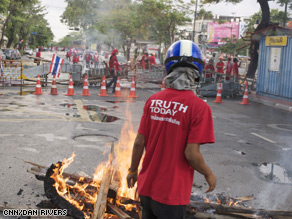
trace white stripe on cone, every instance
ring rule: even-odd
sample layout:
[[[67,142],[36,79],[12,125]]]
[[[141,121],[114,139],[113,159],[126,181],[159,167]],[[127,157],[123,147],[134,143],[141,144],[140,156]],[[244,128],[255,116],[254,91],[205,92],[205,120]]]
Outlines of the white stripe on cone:
[[[88,86],[84,86],[83,89],[88,89]]]
[[[73,89],[73,86],[69,86],[69,89]]]
[[[56,85],[52,85],[52,88],[57,88],[57,86]]]

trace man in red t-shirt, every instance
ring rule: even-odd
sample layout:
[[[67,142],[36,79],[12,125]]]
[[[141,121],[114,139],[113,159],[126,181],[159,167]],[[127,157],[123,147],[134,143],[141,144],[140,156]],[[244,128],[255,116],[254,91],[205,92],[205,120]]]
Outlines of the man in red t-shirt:
[[[111,81],[109,81],[106,85],[107,90],[114,83],[112,93],[115,93],[116,84],[118,75],[118,72],[121,71],[121,68],[119,63],[117,59],[118,51],[117,49],[114,49],[111,54],[109,62],[109,67],[110,73],[112,77]]]
[[[211,170],[206,164],[200,150],[200,144],[214,143],[214,136],[212,115],[210,107],[201,99],[196,96],[193,91],[193,87],[199,80],[204,65],[199,47],[191,41],[187,40],[182,40],[174,43],[169,49],[166,56],[165,65],[167,75],[165,79],[166,89],[153,95],[146,101],[137,136],[134,143],[131,163],[127,177],[128,187],[132,188],[138,179],[138,191],[143,209],[142,214],[142,219],[185,219],[186,205],[190,203],[190,198],[193,182],[194,170],[204,175],[209,187],[206,192],[214,190],[216,185],[216,177]],[[138,167],[145,148],[145,154],[141,170],[138,178]]]
[[[41,51],[38,46],[38,52],[37,50],[36,56],[37,60],[36,58],[35,61],[37,64],[38,65],[40,65],[41,55]]]
[[[234,77],[234,81],[238,81],[239,74],[238,63],[236,62],[238,62],[237,58],[235,58],[233,59],[232,72],[232,76]]]
[[[214,62],[211,58],[205,68],[205,77],[207,78],[211,78],[213,77],[213,73],[215,72],[214,64],[213,64]]]
[[[232,65],[231,59],[232,58],[228,57],[226,67],[226,74],[231,75],[232,67],[233,63]],[[230,80],[230,77],[226,76],[226,80]]]
[[[221,57],[220,56],[219,61],[216,65],[216,73],[220,73],[223,74],[224,73],[223,68],[224,70],[224,66],[223,57]],[[216,76],[217,80],[221,79],[221,76],[219,75]]]
[[[149,61],[150,69],[152,69],[155,65],[156,64],[155,57],[155,53],[152,53],[150,57],[149,56]]]
[[[86,52],[85,59],[86,63],[86,67],[89,68],[90,68],[90,61],[92,60],[92,56],[87,50]]]
[[[75,51],[73,55],[73,64],[78,64],[79,60],[79,56],[77,55],[77,51]]]
[[[99,64],[99,56],[97,51],[95,51],[95,54],[93,58],[94,62],[94,68],[97,69]]]

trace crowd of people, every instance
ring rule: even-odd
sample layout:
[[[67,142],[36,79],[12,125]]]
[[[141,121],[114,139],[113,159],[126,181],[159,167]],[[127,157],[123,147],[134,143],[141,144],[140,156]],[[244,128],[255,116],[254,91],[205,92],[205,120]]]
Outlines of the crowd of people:
[[[141,68],[145,70],[146,69],[153,69],[156,64],[155,56],[156,54],[151,52],[150,57],[148,52],[146,52],[142,55],[138,55],[136,59],[136,63],[140,64]]]
[[[234,78],[235,81],[237,81],[239,77],[239,67],[241,66],[241,62],[236,58],[233,58],[229,57],[228,56],[226,66],[224,62],[223,63],[223,58],[222,55],[219,59],[219,62],[216,63],[216,65],[214,65],[214,61],[213,59],[209,59],[208,63],[205,63],[205,77],[208,78],[213,78],[215,76],[216,78],[217,81],[223,78],[222,77],[220,74],[224,74],[229,75]],[[225,80],[230,80],[230,76],[226,76]],[[216,77],[214,73],[217,73]],[[215,70],[216,67],[216,72]]]

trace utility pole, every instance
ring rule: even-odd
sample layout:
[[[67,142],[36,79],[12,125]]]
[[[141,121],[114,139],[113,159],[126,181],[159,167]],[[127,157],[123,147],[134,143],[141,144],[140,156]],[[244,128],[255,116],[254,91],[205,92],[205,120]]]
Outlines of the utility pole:
[[[197,10],[198,0],[196,0],[195,10],[194,15],[194,21],[193,30],[193,34],[192,41],[195,42],[195,32],[196,24]]]

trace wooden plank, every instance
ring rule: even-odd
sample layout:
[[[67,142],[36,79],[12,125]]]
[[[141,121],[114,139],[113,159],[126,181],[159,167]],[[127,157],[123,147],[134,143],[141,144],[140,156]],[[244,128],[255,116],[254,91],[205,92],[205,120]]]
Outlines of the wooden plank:
[[[120,219],[130,219],[131,217],[123,211],[116,206],[110,203],[107,203],[107,205],[110,209],[112,212],[113,213],[117,215]]]
[[[69,176],[70,180],[77,181],[79,181],[80,177],[82,177],[84,180],[84,182],[89,183],[93,182],[93,179],[88,177],[83,177],[78,175],[71,174],[64,172],[63,171],[63,176],[64,178],[68,178]],[[24,161],[29,164],[30,164],[39,168],[39,170],[34,168],[35,169],[31,168],[31,170],[36,171],[43,172],[41,171],[46,172],[48,168],[48,167],[43,166],[29,161]]]
[[[112,143],[111,148],[110,158],[109,161],[109,165],[105,168],[102,179],[98,194],[96,202],[94,208],[93,214],[91,219],[97,219],[104,218],[104,215],[107,202],[107,197],[111,182],[114,170],[112,163],[114,147],[114,143]]]

